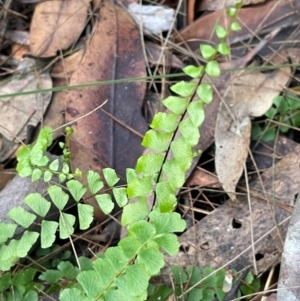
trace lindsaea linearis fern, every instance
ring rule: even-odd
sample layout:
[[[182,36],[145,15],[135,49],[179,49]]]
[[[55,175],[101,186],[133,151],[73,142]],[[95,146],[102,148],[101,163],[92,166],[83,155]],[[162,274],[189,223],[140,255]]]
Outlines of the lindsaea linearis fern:
[[[117,187],[119,179],[113,168],[105,168],[101,176],[92,170],[83,175],[80,170],[70,171],[68,162],[70,155],[68,144],[73,129],[67,128],[67,141],[61,144],[63,151],[63,160],[50,161],[45,152],[52,143],[52,130],[49,126],[42,129],[36,142],[23,148],[18,155],[17,171],[21,177],[31,176],[32,182],[42,178],[48,183],[55,174],[61,183],[66,182],[66,187],[77,205],[79,226],[81,230],[88,229],[93,220],[93,206],[80,202],[87,189],[94,195],[100,207],[105,214],[112,212],[114,205],[111,194],[99,192],[104,186],[104,181],[111,190],[116,202],[123,210],[121,221],[122,225],[127,228],[128,235],[119,242],[117,246],[109,248],[93,262],[83,257],[77,259],[78,268],[72,267],[73,278],[69,279],[67,288],[63,289],[60,295],[60,301],[104,300],[109,301],[127,300],[131,301],[146,300],[151,276],[158,275],[165,263],[163,252],[174,255],[179,251],[179,243],[175,233],[184,231],[186,224],[179,214],[174,211],[177,203],[176,192],[184,184],[186,171],[190,168],[194,156],[198,154],[194,149],[200,138],[199,129],[205,118],[204,106],[213,100],[213,91],[210,84],[202,83],[203,76],[219,76],[221,71],[215,58],[217,54],[229,55],[229,48],[225,41],[231,30],[239,30],[240,26],[236,21],[236,15],[242,4],[238,3],[235,8],[228,9],[227,14],[231,18],[230,29],[216,24],[215,32],[220,41],[217,47],[205,44],[200,46],[200,53],[207,62],[204,66],[187,66],[182,70],[195,80],[190,82],[180,81],[170,88],[178,96],[171,96],[163,100],[164,106],[168,109],[168,113],[159,112],[154,117],[149,130],[144,137],[142,145],[151,151],[138,159],[135,169],[126,169],[127,187]],[[41,248],[50,248],[56,239],[57,230],[61,239],[71,238],[77,217],[64,212],[70,196],[58,185],[49,185],[48,192],[51,202],[38,193],[32,193],[23,200],[31,208],[32,212],[27,212],[21,207],[14,207],[7,216],[16,223],[0,224],[0,270],[7,271],[21,258],[26,256],[39,237]],[[52,202],[59,212],[59,221],[49,221],[47,217]],[[42,219],[40,233],[29,229],[38,216]],[[18,224],[26,230],[20,239],[13,238]],[[154,193],[156,202],[149,211],[147,197]],[[77,180],[78,177],[87,177],[88,188]],[[46,270],[41,279],[52,281]],[[167,156],[171,153],[171,159]]]

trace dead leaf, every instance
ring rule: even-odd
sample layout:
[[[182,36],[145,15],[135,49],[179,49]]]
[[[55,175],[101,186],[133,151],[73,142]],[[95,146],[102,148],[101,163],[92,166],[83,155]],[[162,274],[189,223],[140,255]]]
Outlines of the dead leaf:
[[[53,133],[53,140],[64,135],[64,130],[63,126],[65,123],[65,100],[67,96],[68,92],[67,90],[62,90],[54,92],[51,102],[45,114],[42,126],[51,126],[55,131]],[[74,71],[78,69],[84,57],[85,52],[83,47],[69,56],[58,62],[54,65],[51,71],[51,75],[53,79],[53,87],[64,86],[68,86],[71,77]],[[57,130],[54,129],[60,128]],[[38,135],[38,132],[35,134]]]
[[[8,141],[13,141],[17,136],[19,140],[25,140],[27,136],[27,127],[30,126],[36,127],[38,123],[42,120],[44,114],[51,100],[52,92],[38,93],[34,94],[22,95],[22,92],[39,90],[40,89],[47,89],[52,88],[52,81],[48,71],[40,74],[34,71],[30,72],[27,71],[26,67],[33,68],[34,64],[35,64],[33,60],[25,58],[19,67],[24,73],[7,82],[0,87],[0,94],[2,95],[16,93],[20,93],[19,96],[3,98],[0,104],[0,132]],[[3,156],[1,156],[0,161],[3,161]],[[6,157],[8,155],[2,154]]]
[[[12,57],[17,60],[22,60],[25,54],[26,56],[30,51],[28,46],[14,43],[11,47],[12,47],[11,52],[12,50]]]
[[[83,60],[85,52],[86,51],[82,48],[75,52],[65,58],[64,58],[58,62],[54,65],[51,71],[51,76],[55,78],[61,78],[70,79],[71,76],[75,70],[77,70]]]
[[[263,73],[256,71],[251,72],[247,71],[234,74],[232,80],[224,96],[218,112],[215,131],[215,137],[216,153],[215,162],[217,174],[223,188],[232,199],[235,200],[235,191],[237,183],[242,173],[247,156],[250,142],[251,130],[251,122],[250,117],[257,117],[261,116],[269,109],[272,104],[273,98],[279,94],[289,79],[291,72],[290,68],[286,68],[281,70],[277,70],[269,74]]]
[[[55,56],[58,50],[64,50],[71,46],[79,37],[85,27],[87,19],[87,10],[91,0],[74,0],[70,1],[60,0],[55,1],[42,1],[36,5],[31,23],[30,32],[30,48],[32,55],[39,57],[48,57]]]
[[[196,10],[202,11],[211,10],[215,11],[230,7],[234,7],[236,2],[236,0],[203,0],[199,3],[198,10],[196,7]],[[242,5],[243,3],[243,6],[252,4],[256,4],[265,2],[267,0],[243,0]]]
[[[27,31],[13,30],[6,30],[4,34],[4,37],[14,43],[19,44],[24,46],[28,46],[30,45],[29,40],[29,34]]]
[[[85,171],[91,169],[101,173],[102,168],[107,167],[114,168],[119,176],[124,180],[126,167],[135,167],[137,158],[142,154],[141,137],[147,129],[147,124],[141,113],[141,107],[144,99],[146,84],[142,82],[127,82],[125,83],[111,84],[79,89],[69,92],[66,101],[66,115],[67,121],[72,121],[90,112],[107,100],[106,104],[100,109],[84,118],[78,120],[73,124],[74,132],[70,146],[72,154],[71,166]],[[142,77],[146,76],[144,61],[138,29],[126,11],[119,7],[104,0],[100,10],[100,17],[84,61],[74,73],[71,79],[70,85],[91,82],[113,80],[123,78]],[[86,200],[95,205],[96,210],[95,215],[100,220],[105,218],[95,201],[91,199]]]

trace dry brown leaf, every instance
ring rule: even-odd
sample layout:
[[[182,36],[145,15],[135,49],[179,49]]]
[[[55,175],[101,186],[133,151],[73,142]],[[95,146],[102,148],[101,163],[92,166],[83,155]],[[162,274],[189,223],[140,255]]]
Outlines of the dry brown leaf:
[[[32,55],[39,57],[48,57],[55,56],[58,50],[62,50],[66,49],[76,41],[82,32],[86,24],[87,18],[87,11],[90,1],[91,0],[74,0],[70,1],[60,0],[55,1],[41,1],[35,8],[34,14],[31,22],[30,33],[30,47]]]
[[[54,65],[51,71],[51,76],[57,78],[67,78],[69,79],[73,73],[80,65],[84,57],[85,51],[82,47],[81,49],[80,49],[69,56],[61,60]]]
[[[12,30],[9,30],[5,31],[4,37],[14,43],[19,44],[24,46],[28,46],[30,45],[29,38],[29,33],[28,31]]]
[[[30,51],[28,46],[15,43],[10,47],[12,47],[11,52],[12,50],[12,57],[17,60],[22,60],[25,54],[26,56]]]
[[[141,138],[147,128],[147,124],[141,113],[141,107],[144,99],[146,86],[145,82],[125,82],[123,83],[113,84],[77,89],[69,92],[66,98],[66,115],[67,121],[77,120],[73,125],[74,131],[70,144],[70,148],[72,153],[71,166],[86,171],[90,169],[101,173],[103,168],[110,167],[115,169],[121,180],[126,178],[126,168],[130,167],[134,168],[138,157],[142,154]],[[98,22],[84,61],[71,77],[71,85],[90,82],[103,81],[146,76],[146,72],[139,31],[136,25],[124,9],[107,1],[103,1]],[[95,215],[98,220],[106,219],[95,200],[91,198],[87,198],[88,203],[95,205]],[[78,118],[90,112],[108,100],[106,104],[95,112],[78,120]]]
[[[215,161],[217,174],[224,190],[228,193],[232,200],[235,200],[235,191],[237,183],[243,171],[244,165],[248,154],[251,132],[251,122],[250,117],[256,117],[261,116],[269,109],[272,104],[273,98],[278,95],[289,79],[291,71],[288,67],[281,70],[277,70],[271,73],[261,73],[258,71],[248,72],[246,71],[235,74],[225,94],[222,102],[219,108],[216,124],[215,133],[216,155]]]
[[[63,126],[65,123],[65,118],[64,114],[65,108],[65,101],[68,91],[66,90],[63,90],[54,92],[51,102],[46,112],[44,117],[43,126],[51,126],[55,131],[53,133],[53,140],[64,135],[64,131]],[[83,48],[79,49],[79,50],[55,64],[51,71],[51,75],[53,79],[53,87],[63,86],[67,86],[72,75],[74,71],[78,69],[84,57],[85,52]],[[57,130],[54,129],[60,128]]]
[[[17,137],[21,140],[25,140],[27,136],[27,127],[30,126],[36,127],[38,123],[42,120],[44,114],[51,100],[52,92],[47,92],[41,93],[22,95],[9,98],[3,98],[0,104],[0,132],[7,140],[12,141]],[[0,94],[5,95],[5,94],[20,93],[28,91],[32,91],[52,88],[52,81],[48,72],[44,72],[40,74],[36,72],[31,72],[25,71],[21,65],[25,67],[30,67],[34,66],[34,62],[28,58],[23,60],[23,61],[19,67],[23,70],[24,75],[20,75],[16,78],[0,86]],[[1,155],[0,161],[4,159]]]

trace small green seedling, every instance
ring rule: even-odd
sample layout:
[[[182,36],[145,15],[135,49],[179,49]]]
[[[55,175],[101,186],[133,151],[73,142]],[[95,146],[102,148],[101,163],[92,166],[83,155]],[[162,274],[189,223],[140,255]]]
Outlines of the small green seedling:
[[[278,123],[279,131],[284,134],[288,132],[291,127],[300,127],[300,98],[294,94],[290,93],[286,93],[286,94],[278,96],[274,98],[272,107],[266,112],[265,116],[274,122]],[[272,125],[267,121],[262,125],[254,124],[252,128],[252,137],[256,140],[260,139],[264,141],[273,141],[276,136],[276,127]]]

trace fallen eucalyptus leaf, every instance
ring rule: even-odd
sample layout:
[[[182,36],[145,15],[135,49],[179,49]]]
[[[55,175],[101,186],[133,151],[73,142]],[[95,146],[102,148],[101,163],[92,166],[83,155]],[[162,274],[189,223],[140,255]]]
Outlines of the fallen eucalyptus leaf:
[[[125,82],[79,89],[68,91],[66,99],[66,121],[76,121],[73,125],[74,133],[70,142],[70,149],[72,153],[71,166],[74,170],[78,168],[84,172],[90,169],[101,173],[104,167],[114,168],[123,182],[126,177],[126,168],[134,168],[137,158],[142,154],[141,137],[147,129],[147,124],[141,113],[141,109],[145,94],[146,83],[140,82]],[[124,9],[108,1],[103,1],[94,34],[87,49],[85,59],[72,75],[70,84],[73,85],[90,82],[115,80],[127,77],[145,77],[146,73],[139,31],[128,13]],[[87,197],[86,202],[95,206],[95,216],[98,221],[102,221],[108,217],[101,210],[94,198]],[[76,120],[81,117],[107,101],[106,104],[94,113]]]
[[[82,47],[83,48],[79,49],[75,52],[65,58],[64,58],[58,62],[54,65],[51,71],[51,76],[54,78],[66,78],[70,79],[73,72],[77,70],[79,67],[84,58],[85,54],[85,49]]]
[[[216,155],[215,161],[217,174],[220,182],[223,188],[228,194],[232,200],[236,200],[235,193],[236,185],[243,171],[244,165],[248,154],[251,132],[251,122],[250,117],[256,117],[261,116],[269,109],[272,104],[273,98],[277,96],[290,78],[291,71],[288,67],[284,69],[280,69],[270,73],[262,73],[258,71],[243,71],[232,75],[231,82],[225,93],[223,100],[219,108],[216,124],[215,133]],[[277,55],[277,62],[283,59]]]
[[[32,55],[42,57],[48,57],[55,56],[58,50],[62,50],[66,49],[76,41],[82,32],[86,24],[87,18],[87,11],[90,1],[88,0],[79,0],[65,1],[59,0],[57,1],[43,1],[36,5],[30,28],[30,47]]]
[[[12,97],[8,97],[1,99],[0,106],[0,133],[4,136],[7,141],[6,146],[18,136],[17,144],[21,140],[25,140],[27,136],[27,127],[29,126],[36,127],[38,123],[42,120],[44,114],[51,100],[52,92],[48,92],[32,94],[22,95],[22,92],[39,90],[52,88],[52,81],[48,71],[40,74],[34,70],[29,72],[30,68],[34,69],[35,61],[34,61],[26,57],[20,64],[18,69],[23,71],[24,73],[0,86],[0,95],[3,95],[15,93],[20,93],[20,95]],[[0,162],[1,162],[10,156],[15,150],[16,145],[10,149],[5,150],[5,154],[4,152],[3,145],[1,145],[0,154]]]

